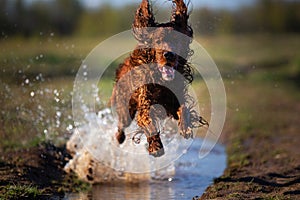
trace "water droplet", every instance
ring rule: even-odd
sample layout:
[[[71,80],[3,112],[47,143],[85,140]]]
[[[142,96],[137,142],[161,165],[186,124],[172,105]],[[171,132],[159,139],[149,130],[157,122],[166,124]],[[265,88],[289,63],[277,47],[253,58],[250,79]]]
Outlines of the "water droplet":
[[[87,76],[87,72],[85,72],[87,71],[83,72],[83,76]]]
[[[43,54],[40,54],[39,57],[42,58],[43,58]]]
[[[61,112],[59,111],[57,111],[56,114],[57,117],[61,117]]]
[[[73,125],[69,124],[67,128],[67,130],[72,130],[73,129]]]
[[[30,96],[33,97],[34,97],[35,93],[32,91],[31,93],[30,91]]]
[[[84,65],[82,66],[84,70],[85,69],[87,68],[87,65]]]
[[[25,84],[29,84],[30,80],[29,82],[29,79],[26,79],[25,82]]]
[[[45,133],[43,134],[45,134],[49,133],[48,132],[47,128],[46,130],[45,128],[43,132]]]
[[[57,89],[56,88],[53,92],[57,98],[59,95],[60,95]]]
[[[170,183],[173,179],[172,178],[168,178],[168,180]]]
[[[56,127],[58,128],[60,125],[60,120],[56,120]]]

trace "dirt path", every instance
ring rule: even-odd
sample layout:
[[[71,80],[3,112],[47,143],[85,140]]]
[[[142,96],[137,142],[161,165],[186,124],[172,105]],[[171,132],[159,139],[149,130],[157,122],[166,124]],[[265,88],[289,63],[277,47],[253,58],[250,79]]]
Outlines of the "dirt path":
[[[228,149],[228,167],[223,176],[215,180],[213,185],[208,188],[201,199],[229,199],[233,200],[238,199],[300,199],[300,105],[299,96],[294,94],[300,88],[294,88],[284,84],[267,82],[257,83],[241,80],[228,86],[227,91],[229,94],[229,105],[228,119],[223,133],[224,139]]]
[[[67,175],[63,170],[63,168],[70,157],[65,148],[58,148],[50,144],[43,144],[39,147],[35,147],[28,149],[24,149],[16,151],[11,151],[3,154],[0,158],[0,199],[47,199],[54,198],[58,199],[63,198],[65,192],[76,192],[76,189],[80,188],[81,189],[85,187],[83,183],[79,181],[72,175]]]

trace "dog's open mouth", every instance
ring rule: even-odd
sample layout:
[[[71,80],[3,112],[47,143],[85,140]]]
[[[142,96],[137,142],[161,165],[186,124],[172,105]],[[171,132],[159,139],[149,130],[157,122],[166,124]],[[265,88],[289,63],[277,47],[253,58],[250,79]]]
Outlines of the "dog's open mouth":
[[[168,81],[170,81],[174,79],[175,77],[175,69],[171,67],[165,65],[161,67],[159,67],[159,69],[162,75],[163,80]]]

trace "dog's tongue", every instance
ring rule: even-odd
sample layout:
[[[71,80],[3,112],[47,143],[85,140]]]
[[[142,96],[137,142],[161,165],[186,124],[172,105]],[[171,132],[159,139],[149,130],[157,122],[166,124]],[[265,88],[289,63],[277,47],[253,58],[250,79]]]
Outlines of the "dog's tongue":
[[[170,67],[165,67],[165,66],[161,68],[160,69],[160,70],[162,74],[162,78],[167,81],[173,80],[175,77],[175,71],[174,69]]]

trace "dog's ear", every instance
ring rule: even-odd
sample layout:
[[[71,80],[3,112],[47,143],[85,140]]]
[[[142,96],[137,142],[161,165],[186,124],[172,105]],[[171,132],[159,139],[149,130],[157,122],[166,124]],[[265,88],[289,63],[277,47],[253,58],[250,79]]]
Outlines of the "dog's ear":
[[[142,28],[152,27],[156,27],[154,26],[156,25],[154,16],[152,12],[152,8],[149,2],[149,0],[142,0],[142,2],[136,12],[134,20],[132,27],[135,38],[140,42],[144,43],[145,37],[147,33],[145,31],[147,30]]]
[[[175,24],[175,27],[177,27],[178,31],[182,32],[187,35],[192,36],[193,33],[191,28],[188,24],[189,15],[187,9],[187,7],[183,0],[172,0],[173,2],[173,9],[172,13],[171,22]]]
[[[138,28],[142,28],[155,26],[155,20],[152,12],[152,8],[149,2],[149,0],[142,0],[142,2],[136,12],[134,20],[133,27]]]

